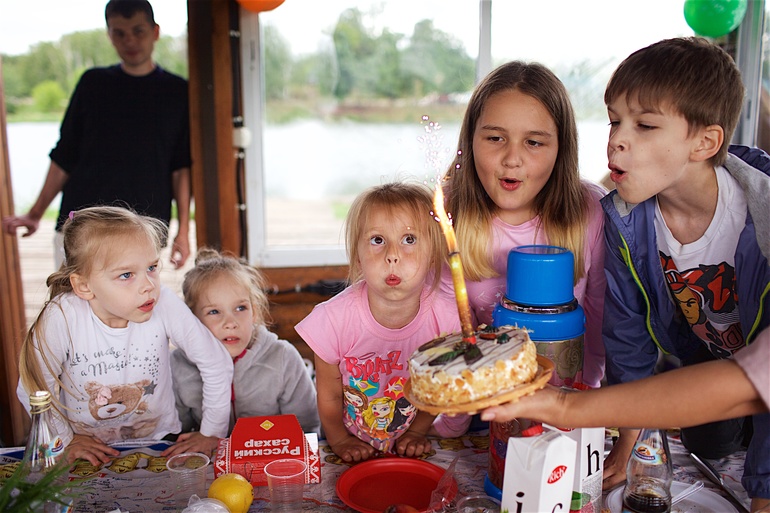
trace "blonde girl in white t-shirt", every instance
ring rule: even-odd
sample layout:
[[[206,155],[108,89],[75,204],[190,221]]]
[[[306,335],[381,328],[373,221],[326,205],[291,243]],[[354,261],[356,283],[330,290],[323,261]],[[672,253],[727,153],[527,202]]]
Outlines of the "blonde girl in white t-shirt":
[[[69,462],[82,457],[93,464],[106,463],[119,452],[108,445],[121,440],[158,439],[180,432],[181,426],[175,407],[169,359],[169,341],[179,348],[198,365],[203,379],[204,415],[199,432],[180,435],[176,444],[165,451],[164,456],[200,449],[205,436],[227,436],[232,363],[228,353],[173,292],[162,287],[159,280],[159,255],[168,230],[161,222],[118,207],[92,207],[70,213],[63,227],[65,260],[61,268],[48,277],[49,299],[29,330],[22,346],[18,397],[27,408],[29,394],[37,390],[49,390],[56,401],[55,425],[66,446]]]

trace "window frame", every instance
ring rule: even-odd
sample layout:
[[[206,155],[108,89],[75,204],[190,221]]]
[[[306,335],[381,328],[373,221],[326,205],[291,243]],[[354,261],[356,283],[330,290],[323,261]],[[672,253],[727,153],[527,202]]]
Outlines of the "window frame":
[[[258,13],[240,8],[241,43],[241,63],[243,91],[251,92],[243,95],[244,134],[237,134],[239,140],[249,139],[250,143],[244,149],[245,156],[244,160],[248,259],[251,264],[266,268],[348,265],[345,247],[341,244],[336,245],[292,246],[268,246],[267,241],[267,218],[265,210],[265,170],[263,152],[263,131],[265,124],[264,66],[261,57],[261,33]],[[765,16],[765,0],[749,3],[746,15],[739,29],[736,61],[741,71],[747,91],[743,112],[733,139],[736,144],[756,145],[759,110],[760,84],[762,73],[762,50]],[[479,49],[476,82],[492,69],[491,27],[492,0],[479,0],[479,22],[478,27]]]
[[[263,151],[265,116],[264,68],[261,56],[261,30],[258,13],[240,8],[242,90],[250,93],[243,95],[243,116],[246,135],[239,135],[238,140],[250,139],[250,144],[244,148],[245,198],[246,211],[248,260],[251,264],[264,268],[331,266],[338,265],[347,265],[348,261],[344,245],[284,246],[268,246],[267,241],[267,216],[265,210],[265,169]],[[479,0],[479,55],[477,59],[477,79],[486,75],[491,69],[491,0]]]

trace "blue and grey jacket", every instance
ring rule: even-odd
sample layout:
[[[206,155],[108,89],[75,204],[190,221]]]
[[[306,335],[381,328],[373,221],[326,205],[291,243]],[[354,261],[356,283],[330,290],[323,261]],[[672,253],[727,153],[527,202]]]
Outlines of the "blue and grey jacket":
[[[605,213],[605,235],[607,251],[605,261],[607,284],[605,297],[603,334],[607,360],[606,371],[609,384],[633,381],[653,374],[660,348],[663,352],[677,356],[685,365],[703,342],[693,332],[669,290],[660,260],[654,222],[656,204],[654,197],[638,204],[630,204],[623,201],[615,190],[601,200]],[[761,329],[770,324],[770,200],[770,156],[761,150],[732,145],[725,166],[744,191],[748,205],[746,224],[740,236],[735,255],[736,290],[740,303],[740,322],[746,345],[750,343]]]

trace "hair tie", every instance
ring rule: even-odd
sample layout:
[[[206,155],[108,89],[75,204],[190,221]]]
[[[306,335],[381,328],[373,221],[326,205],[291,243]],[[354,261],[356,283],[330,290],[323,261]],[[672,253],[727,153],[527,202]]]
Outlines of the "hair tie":
[[[70,211],[68,215],[69,220],[74,220],[75,213],[74,209],[73,211]]]

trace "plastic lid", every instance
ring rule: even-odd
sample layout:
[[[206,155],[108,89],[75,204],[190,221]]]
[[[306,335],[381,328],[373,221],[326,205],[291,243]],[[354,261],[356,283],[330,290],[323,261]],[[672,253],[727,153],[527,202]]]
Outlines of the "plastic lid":
[[[574,274],[574,256],[570,251],[562,247],[546,245],[529,245],[514,248],[509,252],[507,266],[506,297],[512,301],[520,304],[536,306],[546,306],[566,304],[573,300]]]

